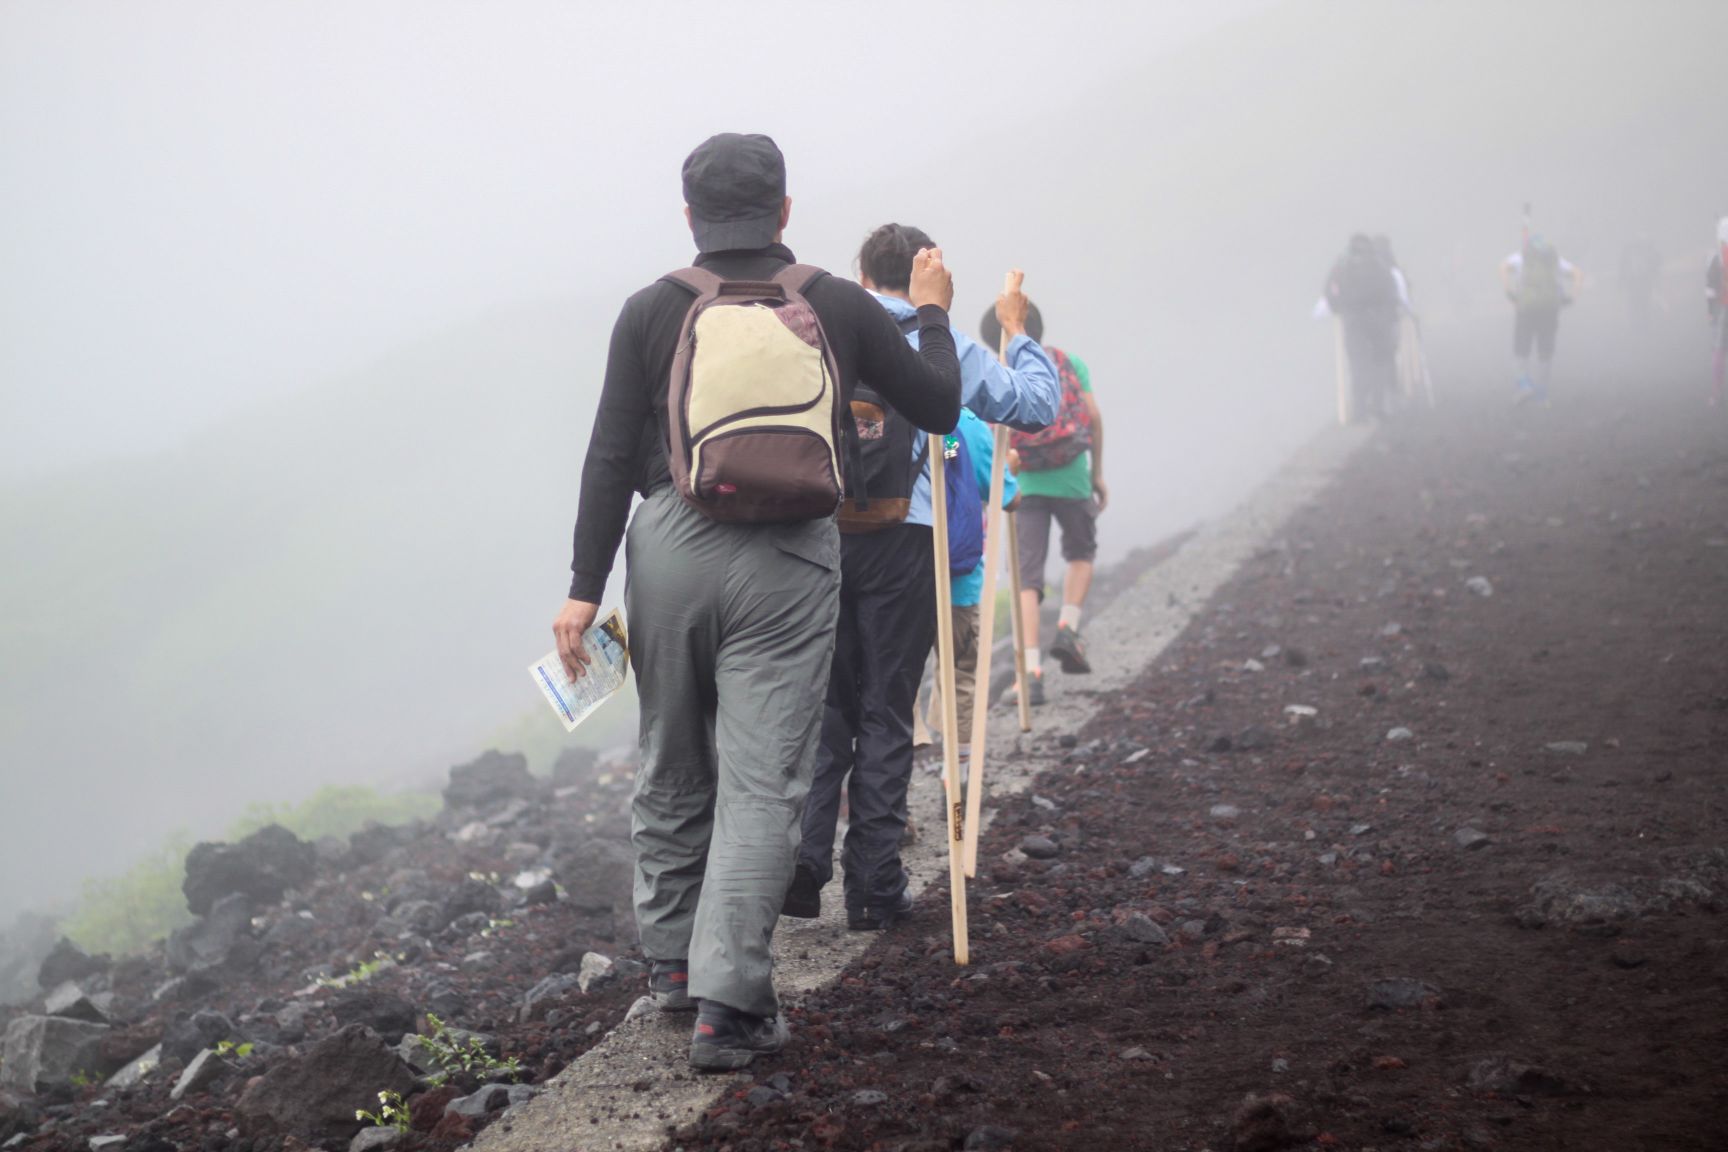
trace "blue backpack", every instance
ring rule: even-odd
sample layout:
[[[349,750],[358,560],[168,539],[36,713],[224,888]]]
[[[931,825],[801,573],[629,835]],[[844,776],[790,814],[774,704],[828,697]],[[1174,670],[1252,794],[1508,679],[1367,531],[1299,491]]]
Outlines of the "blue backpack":
[[[965,437],[957,430],[943,437],[948,528],[950,574],[957,577],[970,574],[982,561],[984,549],[984,498],[980,491],[976,472]]]

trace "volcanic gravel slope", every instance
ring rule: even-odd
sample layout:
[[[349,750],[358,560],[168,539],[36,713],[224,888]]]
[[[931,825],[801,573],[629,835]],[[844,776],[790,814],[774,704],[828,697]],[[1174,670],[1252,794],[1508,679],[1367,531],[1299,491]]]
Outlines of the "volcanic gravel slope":
[[[972,967],[950,961],[945,888],[928,891],[913,922],[886,935],[832,987],[793,1009],[790,1050],[757,1068],[701,1120],[672,1132],[668,1147],[692,1150],[845,1149],[1702,1149],[1728,1146],[1728,923],[1718,914],[1728,888],[1722,772],[1728,760],[1728,422],[1688,397],[1601,391],[1538,410],[1467,401],[1383,428],[1327,494],[1251,560],[1131,689],[1102,699],[1094,721],[1027,794],[1002,799],[972,891]]]

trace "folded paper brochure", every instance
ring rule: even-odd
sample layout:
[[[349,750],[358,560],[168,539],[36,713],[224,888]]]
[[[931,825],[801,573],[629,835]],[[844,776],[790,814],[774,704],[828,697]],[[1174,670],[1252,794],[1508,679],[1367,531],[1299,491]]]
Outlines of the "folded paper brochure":
[[[628,671],[628,648],[624,620],[615,608],[584,634],[583,645],[591,660],[580,679],[571,680],[556,650],[529,667],[529,673],[568,731],[573,730],[624,684]]]

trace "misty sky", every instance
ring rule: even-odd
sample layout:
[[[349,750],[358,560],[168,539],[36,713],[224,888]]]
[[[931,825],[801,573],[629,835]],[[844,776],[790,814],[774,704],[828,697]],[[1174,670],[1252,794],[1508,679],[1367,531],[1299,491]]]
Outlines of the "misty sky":
[[[691,145],[714,130],[767,130],[787,151],[796,212],[793,242],[843,259],[884,210],[845,195],[861,169],[880,181],[899,168],[917,203],[947,216],[944,146],[1054,106],[1263,0],[1195,4],[946,3],[897,12],[866,5],[459,3],[13,3],[0,6],[0,479],[39,475],[114,454],[164,449],[263,396],[304,388],[355,368],[426,332],[524,299],[590,295],[611,311],[618,290],[686,257],[676,166]],[[1026,140],[1018,164],[1050,152],[1050,140]],[[975,291],[1000,271],[960,267]]]

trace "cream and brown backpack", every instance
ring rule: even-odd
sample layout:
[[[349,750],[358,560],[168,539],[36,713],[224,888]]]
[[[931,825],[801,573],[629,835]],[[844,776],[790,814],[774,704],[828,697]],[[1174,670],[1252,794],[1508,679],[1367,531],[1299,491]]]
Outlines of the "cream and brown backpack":
[[[700,267],[682,269],[663,278],[696,294],[683,322],[668,384],[667,456],[675,487],[686,500],[714,520],[752,523],[794,522],[832,516],[842,499],[843,405],[834,360],[817,315],[802,293],[825,271],[806,265],[788,265],[768,281],[726,280]]]

